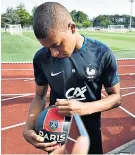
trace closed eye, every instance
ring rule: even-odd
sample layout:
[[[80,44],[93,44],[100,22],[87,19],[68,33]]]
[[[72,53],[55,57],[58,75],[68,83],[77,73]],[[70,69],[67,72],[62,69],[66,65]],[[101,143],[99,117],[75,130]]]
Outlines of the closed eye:
[[[59,47],[61,45],[55,45],[52,47]]]
[[[56,43],[54,44],[49,48],[53,48],[58,47],[61,45]]]

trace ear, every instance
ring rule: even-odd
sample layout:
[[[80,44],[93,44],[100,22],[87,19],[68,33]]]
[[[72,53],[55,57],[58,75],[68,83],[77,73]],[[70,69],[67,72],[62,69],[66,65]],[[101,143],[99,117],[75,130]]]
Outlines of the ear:
[[[70,22],[68,25],[68,28],[70,28],[72,32],[73,35],[76,31],[76,26],[74,22]]]

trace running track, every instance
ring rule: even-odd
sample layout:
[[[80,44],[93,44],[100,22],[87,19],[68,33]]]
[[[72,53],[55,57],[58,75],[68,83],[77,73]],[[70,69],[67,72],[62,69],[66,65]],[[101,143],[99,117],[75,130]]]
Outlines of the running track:
[[[2,154],[41,154],[46,153],[40,150],[35,148],[29,144],[23,139],[22,132],[27,116],[29,107],[33,97],[35,88],[34,83],[33,72],[31,63],[2,63],[2,88],[1,93],[2,91],[1,115],[1,144],[2,142],[1,148]],[[122,60],[118,62],[118,70],[120,77],[121,81],[121,85],[122,105],[118,108],[102,113],[102,131],[103,147],[104,153],[106,153],[134,139],[135,139],[135,108],[134,104],[135,100],[135,60]],[[102,97],[105,97],[107,95],[103,89],[102,93]],[[47,96],[47,102],[49,97],[49,92]]]

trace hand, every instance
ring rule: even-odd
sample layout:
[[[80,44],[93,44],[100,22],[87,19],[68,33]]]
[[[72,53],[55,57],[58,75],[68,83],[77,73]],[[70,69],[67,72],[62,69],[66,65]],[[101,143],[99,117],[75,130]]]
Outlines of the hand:
[[[72,153],[70,154],[87,154],[88,152],[89,146],[89,142],[88,138],[84,137],[85,136],[80,136],[76,141],[76,142],[73,147]],[[52,152],[50,153],[53,154],[64,154],[65,146],[64,144],[63,146],[62,146],[58,148]]]
[[[54,145],[58,144],[56,143],[58,142],[54,142],[46,143],[44,142],[44,138],[36,134],[37,133],[33,130],[31,130],[25,129],[23,133],[23,135],[26,141],[33,145],[35,147],[44,151],[46,151],[46,152],[55,150],[55,149],[59,147]]]
[[[84,109],[84,103],[78,101],[73,99],[69,100],[65,99],[57,99],[56,105],[58,109],[58,111],[61,115],[70,116],[75,113],[79,114],[80,115],[84,115],[85,110]]]

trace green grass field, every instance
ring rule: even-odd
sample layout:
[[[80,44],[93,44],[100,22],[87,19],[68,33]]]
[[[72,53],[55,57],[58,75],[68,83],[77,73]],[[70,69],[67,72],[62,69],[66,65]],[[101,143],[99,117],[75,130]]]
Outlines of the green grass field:
[[[32,32],[24,32],[22,36],[20,35],[11,35],[8,33],[1,32],[1,47],[2,45],[1,54],[2,59],[1,57],[2,62],[19,62],[32,61],[33,59],[33,57],[37,50],[41,48],[41,46],[39,42],[37,40]],[[121,33],[117,33],[99,32],[95,32],[81,31],[80,33],[91,38],[94,38],[108,45],[113,51],[117,59],[118,58],[135,58],[135,32]]]

